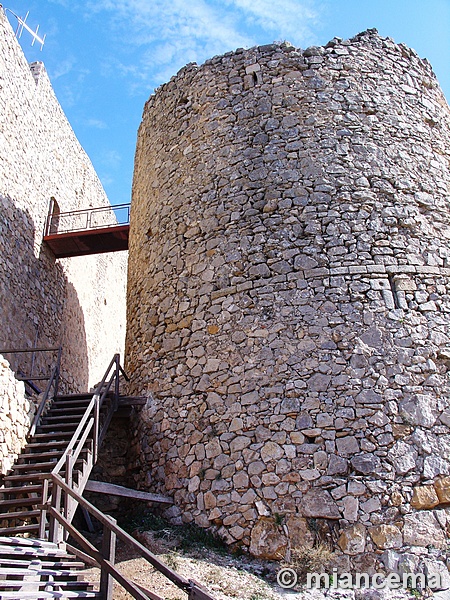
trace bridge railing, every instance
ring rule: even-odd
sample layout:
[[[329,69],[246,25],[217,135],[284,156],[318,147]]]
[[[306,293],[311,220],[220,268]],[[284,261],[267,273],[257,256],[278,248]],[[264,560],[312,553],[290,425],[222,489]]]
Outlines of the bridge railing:
[[[108,206],[61,212],[55,212],[53,205],[46,219],[44,236],[48,236],[73,232],[120,226],[121,225],[129,225],[130,219],[130,203],[112,206]]]

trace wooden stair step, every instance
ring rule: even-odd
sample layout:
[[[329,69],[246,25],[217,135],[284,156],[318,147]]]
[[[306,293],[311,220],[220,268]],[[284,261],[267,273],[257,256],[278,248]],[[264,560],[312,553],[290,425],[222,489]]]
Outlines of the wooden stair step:
[[[63,454],[64,450],[60,449],[61,450],[51,450],[47,452],[25,453],[20,454],[17,460],[39,460],[45,458],[54,458],[58,459]]]
[[[5,484],[11,482],[28,482],[33,483],[36,481],[40,481],[44,479],[48,479],[49,472],[45,473],[46,472],[31,472],[18,475],[9,475],[5,476],[4,480]],[[78,476],[81,472],[78,470],[74,470],[73,473],[74,476]],[[2,488],[2,492],[11,488],[6,487]],[[80,462],[85,462],[84,460]]]
[[[15,464],[12,468],[11,473],[14,473],[15,471],[24,472],[32,472],[41,469],[42,473],[50,473],[58,462],[56,458],[50,461],[32,463],[34,462],[27,463],[23,463]],[[81,465],[82,463],[87,461],[82,456],[88,454],[88,449],[83,449],[80,454],[75,464]],[[5,478],[10,476],[8,474]]]
[[[42,483],[24,484],[11,485],[15,483],[13,480],[12,484],[4,487],[1,490],[2,495],[9,495],[14,494],[15,496],[19,496],[25,494],[25,498],[20,498],[21,500],[30,498],[31,499],[39,498],[42,491]],[[0,502],[8,501],[10,498],[2,498]],[[53,483],[49,479],[49,488],[51,488]]]
[[[8,597],[10,593],[20,591],[25,594],[30,593],[35,594],[35,598],[40,600],[42,593],[52,593],[54,598],[68,598],[67,593],[76,594],[92,592],[93,588],[91,585],[73,581],[63,581],[40,580],[37,574],[35,577],[29,575],[29,580],[24,581],[16,580],[17,581],[8,580],[5,582],[0,581],[0,598]]]
[[[4,536],[6,535],[17,534],[30,533],[34,533],[39,531],[39,524],[30,524],[28,525],[8,527],[4,528],[0,527],[0,535]]]
[[[79,419],[85,414],[85,409],[79,408],[54,408],[46,415],[45,419],[51,418],[52,420],[67,419],[67,418],[74,419]]]
[[[53,560],[53,557],[49,557],[44,556],[37,559],[46,567],[57,569],[61,568],[62,569],[80,570],[85,568],[85,564],[80,561],[59,560],[57,561]],[[0,566],[3,568],[7,567],[16,568],[28,568],[30,561],[28,560],[16,558],[2,558],[0,555]],[[44,559],[48,557],[48,560]]]
[[[53,424],[42,424],[37,428],[38,432],[36,435],[47,432],[52,433],[56,426],[58,433],[67,431],[71,431],[76,429],[79,423],[77,421],[72,423],[62,423],[57,425]]]
[[[16,498],[12,499],[7,499],[9,500],[0,499],[0,510],[9,507],[16,507],[32,505],[41,503],[41,498]]]
[[[48,416],[41,420],[41,424],[38,426],[41,427],[51,425],[56,427],[74,425],[78,425],[84,413],[80,415],[65,415],[67,416],[52,415]]]
[[[64,431],[65,432],[58,431],[60,432],[48,432],[38,433],[34,434],[33,439],[35,441],[41,441],[47,439],[49,442],[56,441],[63,439],[67,442],[70,441],[71,437],[70,432]]]
[[[1,488],[1,493],[9,495],[14,494],[19,494],[42,493],[42,482],[41,484],[29,485],[24,485],[12,486]],[[49,480],[49,489],[52,485]]]
[[[84,414],[86,410],[90,403],[90,401],[84,403],[77,402],[75,403],[70,403],[67,405],[62,404],[58,404],[54,405],[50,411],[48,411],[47,415],[54,415],[56,416],[64,413],[68,416],[76,415],[80,413]]]
[[[40,468],[43,472],[47,472],[52,470],[58,462],[55,458],[55,460],[43,462],[28,463],[24,463],[16,464],[12,467],[12,472],[21,471],[33,471]]]
[[[93,397],[88,397],[90,398],[84,399],[59,400],[54,401],[50,409],[56,408],[73,407],[84,407],[88,406],[92,398]]]
[[[68,560],[71,556],[64,551],[57,548],[37,548],[29,547],[29,548],[13,546],[9,547],[5,546],[0,548],[0,557],[6,557],[9,559],[25,559],[25,557],[30,557],[34,559],[43,561],[60,559],[61,560]],[[24,539],[31,539],[29,538],[21,538]]]
[[[39,516],[41,511],[39,510],[32,510],[28,511],[16,511],[12,512],[0,513],[0,522],[3,520],[7,519],[26,518],[32,517]]]
[[[35,548],[48,548],[60,551],[59,547],[54,543],[46,540],[38,539],[27,538],[17,537],[4,537],[0,536],[0,547],[5,546],[12,546],[15,548],[23,547],[24,548],[32,547]]]
[[[89,399],[89,400],[93,397],[94,393],[95,392],[78,392],[80,393],[58,394],[55,399],[54,402],[73,400],[82,399]]]
[[[47,576],[72,577],[78,577],[78,573],[67,570],[50,569],[45,566],[40,566],[36,565],[36,568],[30,564],[29,568],[18,568],[13,570],[14,575],[27,575],[37,573],[42,576]],[[9,575],[13,572],[6,568],[0,568],[0,585],[3,585],[4,580],[3,580],[2,576]]]
[[[2,600],[44,600],[47,598],[64,598],[101,598],[100,592],[93,592],[71,591],[68,590],[64,592],[58,592],[58,596],[53,592],[32,592],[26,591],[12,592],[2,592],[1,597]]]
[[[62,440],[56,441],[50,441],[46,442],[42,441],[28,443],[24,449],[22,455],[27,454],[33,454],[32,450],[38,450],[48,448],[64,448],[66,445],[66,441]]]
[[[5,484],[9,482],[24,482],[26,481],[33,482],[48,478],[49,473],[36,472],[38,473],[28,473],[16,475],[9,475],[5,476],[4,480]],[[3,491],[9,489],[6,487],[1,490]]]
[[[66,421],[70,422],[75,421],[79,421],[81,417],[85,414],[86,410],[81,408],[74,412],[69,409],[62,407],[60,411],[56,409],[49,412],[43,417],[41,422],[45,422],[46,420],[57,421]]]

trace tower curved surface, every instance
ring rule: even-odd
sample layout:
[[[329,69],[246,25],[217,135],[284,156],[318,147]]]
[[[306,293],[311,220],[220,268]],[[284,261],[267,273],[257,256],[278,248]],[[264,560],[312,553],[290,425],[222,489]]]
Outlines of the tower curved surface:
[[[334,39],[326,46],[301,50],[284,43],[238,51],[208,60],[203,66],[188,65],[151,97],[145,108],[137,142],[130,235],[127,353],[136,393],[153,395],[137,426],[136,453],[143,474],[139,484],[173,495],[177,508],[171,514],[204,527],[215,526],[230,543],[243,544],[258,556],[280,557],[297,544],[313,544],[315,535],[327,536],[346,560],[376,562],[386,549],[445,545],[446,501],[450,500],[450,419],[449,396],[450,336],[449,109],[429,64],[408,48],[370,30],[347,41]]]

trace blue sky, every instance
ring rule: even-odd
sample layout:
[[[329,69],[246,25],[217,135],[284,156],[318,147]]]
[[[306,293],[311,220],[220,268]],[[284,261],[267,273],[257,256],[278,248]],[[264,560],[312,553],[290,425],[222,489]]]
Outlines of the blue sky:
[[[45,64],[57,96],[78,138],[90,157],[112,203],[116,204],[130,201],[133,164],[136,136],[145,102],[156,87],[168,80],[187,62],[201,63],[212,56],[243,47],[285,40],[303,48],[313,45],[323,45],[336,36],[347,39],[368,28],[377,28],[380,34],[406,44],[431,62],[446,97],[450,100],[450,0],[172,0],[168,2],[161,0],[6,0],[4,6],[23,16],[30,11],[27,23],[34,28],[39,24],[39,33],[48,35],[43,50],[31,45],[31,36],[25,31],[20,41],[28,61],[42,60]],[[11,23],[15,28],[16,20],[8,14]]]

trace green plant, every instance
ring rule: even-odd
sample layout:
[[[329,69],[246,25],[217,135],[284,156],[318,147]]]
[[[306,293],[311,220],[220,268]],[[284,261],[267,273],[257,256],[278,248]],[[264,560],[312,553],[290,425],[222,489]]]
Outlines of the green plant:
[[[179,566],[176,554],[174,552],[170,552],[167,554],[165,554],[163,558],[165,563],[171,568],[171,569],[176,570]]]
[[[226,545],[223,539],[219,535],[201,527],[191,523],[185,525],[179,526],[177,531],[181,538],[181,548],[186,550],[192,547],[205,547],[221,551],[226,551]]]
[[[144,531],[148,530],[155,531],[162,531],[167,529],[168,523],[165,519],[145,509],[141,509],[133,513],[129,513],[120,521],[120,525],[127,531],[130,532],[134,530]]]
[[[126,518],[121,523],[125,530],[131,532],[136,530],[141,531],[150,531],[154,532],[156,538],[171,538],[176,537],[179,541],[179,548],[185,550],[193,548],[210,548],[220,552],[225,552],[227,547],[222,537],[215,533],[191,523],[180,525],[174,525],[162,517],[148,511],[140,511]]]
[[[316,518],[309,518],[307,521],[308,529],[309,527],[310,531],[317,534],[319,530],[319,526]]]
[[[249,599],[250,600],[268,600],[270,597],[263,591],[255,591],[257,592],[253,592]]]
[[[285,518],[285,515],[278,513],[274,513],[273,517],[274,519],[274,521],[277,526],[281,526],[284,522]]]

